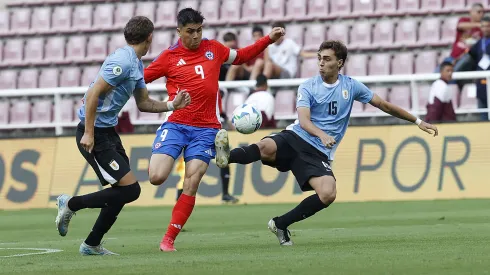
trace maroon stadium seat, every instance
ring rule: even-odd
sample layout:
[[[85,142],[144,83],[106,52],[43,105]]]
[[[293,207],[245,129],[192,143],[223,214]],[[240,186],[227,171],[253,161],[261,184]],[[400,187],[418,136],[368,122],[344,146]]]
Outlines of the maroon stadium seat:
[[[247,27],[245,28],[241,28],[238,37],[238,44],[239,48],[241,48],[245,47],[254,43],[254,41],[252,35],[252,29],[251,27]]]
[[[410,110],[411,108],[411,104],[410,87],[405,85],[397,85],[392,87],[391,91],[389,94],[389,102],[390,102],[403,108],[406,110]]]
[[[71,122],[75,119],[73,119],[74,113],[74,100],[70,98],[63,98],[60,103],[61,115],[61,121],[64,122]]]
[[[203,38],[207,38],[208,40],[212,40],[216,38],[216,29],[212,28],[205,28],[204,30],[203,28],[202,36]]]
[[[240,10],[241,12],[240,0],[224,0],[221,6],[221,11],[220,20],[224,23],[240,23],[241,15]]]
[[[414,62],[413,53],[409,52],[402,52],[400,53],[394,54],[391,65],[392,70],[391,73],[394,74],[413,74],[413,64]]]
[[[134,2],[127,2],[123,3],[117,3],[114,15],[114,27],[119,28],[123,28],[132,17],[134,16],[135,4]]]
[[[287,29],[287,37],[290,38],[294,41],[301,47],[303,47],[304,43],[304,25],[290,24],[288,24]]]
[[[207,25],[216,25],[222,23],[220,20],[219,16],[220,4],[218,0],[203,0],[201,3],[200,10],[205,18],[205,21]]]
[[[471,8],[473,4],[479,4],[483,5],[484,8],[487,8],[489,5],[488,1],[476,0],[467,0],[466,5],[467,9]]]
[[[263,17],[263,1],[261,0],[244,0],[243,2],[242,11],[242,15],[241,19],[244,23],[249,22],[258,22],[262,21]]]
[[[461,98],[459,106],[459,109],[476,109],[477,107],[476,89],[476,85],[472,83],[473,84],[465,84],[463,87],[461,94]]]
[[[38,33],[45,33],[49,32],[50,28],[51,14],[51,8],[47,7],[38,7],[34,9],[31,18],[31,31]]]
[[[354,113],[362,113],[364,108],[363,104],[362,103],[358,101],[354,101],[353,104],[351,112]]]
[[[300,75],[301,78],[309,78],[314,76],[318,74],[318,64],[317,66],[318,60],[315,58],[307,58],[309,59],[304,59],[301,64],[301,68]]]
[[[38,84],[38,70],[36,69],[25,69],[20,71],[18,78],[18,88],[21,89],[32,89],[37,88]]]
[[[309,0],[308,5],[308,9],[307,18],[312,19],[323,19],[328,18],[329,14],[329,0]]]
[[[0,41],[0,64],[2,64],[1,62],[3,59],[3,51],[4,45],[3,41]]]
[[[28,124],[30,120],[31,104],[28,100],[16,100],[12,102],[10,109],[10,124]]]
[[[15,89],[17,86],[17,71],[13,70],[0,70],[0,89]]]
[[[69,37],[66,46],[66,60],[69,61],[81,61],[85,60],[86,52],[86,37],[84,36],[76,35],[78,36],[73,36]]]
[[[264,16],[262,21],[278,21],[285,20],[285,0],[267,0],[265,1],[264,10]]]
[[[10,14],[8,10],[6,10],[2,9],[1,11],[0,9],[0,35],[3,35],[9,33],[10,21]]]
[[[329,16],[336,17],[345,17],[351,15],[352,5],[351,0],[333,0],[335,1],[330,1],[330,10],[332,11]]]
[[[445,10],[449,12],[459,11],[463,11],[466,10],[465,4],[465,0],[445,0],[444,3],[443,10]],[[484,1],[479,1],[482,2]]]
[[[380,98],[384,100],[388,100],[388,88],[384,87],[380,87],[374,86],[376,87],[369,87],[373,92],[377,94]],[[366,106],[365,107],[364,112],[374,113],[375,112],[380,112],[382,111],[368,103],[364,105]]]
[[[136,8],[135,16],[144,16],[148,18],[153,22],[155,21],[155,16],[156,4],[157,3],[149,1],[151,2],[138,2]]]
[[[404,14],[415,14],[420,12],[419,7],[419,0],[399,0],[398,3],[398,12]]]
[[[422,1],[421,2],[421,11],[425,13],[435,13],[439,12],[442,8],[442,6],[443,0],[424,0]]]
[[[27,33],[29,32],[31,14],[31,10],[28,8],[21,8],[19,9],[13,9],[12,11],[11,20],[11,24],[10,26],[11,32],[18,34]]]
[[[319,41],[325,41],[326,39],[326,28],[324,24],[318,23],[311,23],[313,24],[308,24],[305,32],[304,43],[304,49],[307,50],[317,50],[319,47]]]
[[[437,66],[437,52],[435,51],[421,51],[417,56],[415,60],[415,73],[419,74],[428,73],[433,73]]]
[[[286,4],[286,13],[285,20],[307,20],[307,0],[288,0]]]
[[[81,86],[89,86],[96,78],[100,70],[100,66],[96,65],[92,66],[88,66],[83,68],[83,71],[81,79]]]
[[[228,97],[226,103],[226,113],[229,118],[231,118],[234,110],[235,110],[236,107],[244,103],[246,99],[246,95],[244,93],[236,92],[232,92],[228,94]]]
[[[452,85],[449,85],[449,90],[451,91],[452,95],[452,101],[453,109],[456,110],[460,104],[460,93],[458,85],[454,84],[450,84]]]
[[[68,68],[63,68],[61,71],[60,84],[59,82],[60,87],[79,87],[80,85],[80,69],[77,67],[66,67]]]
[[[296,92],[293,90],[281,90],[277,92],[275,97],[274,116],[275,119],[289,118],[293,117],[296,113]]]
[[[370,0],[366,1],[367,0],[353,0],[353,14],[357,16],[362,15],[360,16],[368,15],[372,15],[374,12],[374,1]]]
[[[77,5],[79,6],[75,6],[73,13],[73,18],[72,29],[78,31],[83,31],[90,30],[92,27],[92,18],[93,10],[92,5]]]
[[[347,58],[346,69],[345,68],[346,72],[347,75],[356,76],[366,76],[367,74],[367,67],[368,61],[367,55],[363,54],[354,54]]]
[[[7,99],[0,101],[0,125],[5,125],[9,123],[9,117],[10,103],[8,99]]]
[[[107,52],[108,40],[107,35],[103,34],[96,34],[98,35],[93,35],[89,36],[89,39],[87,45],[87,60],[99,62],[103,61],[106,57],[107,56]]]
[[[427,46],[441,44],[441,31],[440,20],[437,18],[429,18],[422,20],[419,29],[419,39],[418,44],[421,45],[429,45]]]
[[[73,121],[78,122],[80,121],[78,117],[78,111],[81,106],[82,106],[83,102],[82,103],[82,98],[75,100],[73,105],[72,113]]]
[[[406,46],[412,46],[416,45],[417,41],[417,24],[415,20],[413,19],[405,19],[400,21],[399,20],[395,33],[395,43],[396,45],[401,47]]]
[[[62,32],[67,31],[71,29],[72,10],[72,6],[56,6],[53,11],[51,18],[52,21],[51,30],[55,32],[57,31]]]
[[[389,75],[391,71],[390,69],[391,57],[389,54],[383,53],[379,53],[375,54],[372,54],[370,60],[368,64],[368,69],[369,75]]]
[[[26,41],[24,48],[24,62],[29,64],[33,64],[33,65],[42,63],[43,59],[44,43],[44,39],[42,38],[31,38]]]
[[[350,39],[349,48],[356,49],[368,49],[371,47],[372,35],[372,27],[371,23],[361,21],[353,24],[350,34]]]
[[[177,1],[160,1],[158,4],[156,15],[156,20],[155,25],[159,27],[163,26],[166,27],[177,26],[176,18],[177,10]]]
[[[22,64],[23,54],[24,41],[21,39],[7,39],[4,48],[3,64],[10,65],[18,65]]]
[[[431,85],[429,84],[420,84],[418,85],[417,85],[418,105],[419,112],[420,111],[426,111],[427,107],[428,100],[430,93]]]
[[[113,53],[117,50],[116,49],[126,46],[127,43],[126,43],[124,35],[121,33],[113,33],[110,38],[109,47],[109,54]]]
[[[52,101],[47,99],[42,99],[44,100],[38,100],[33,103],[32,110],[32,118],[31,123],[50,123],[53,119],[53,105]]]
[[[375,13],[378,15],[392,15],[396,13],[397,11],[397,0],[376,0],[376,9]]]
[[[185,8],[192,8],[196,10],[199,10],[199,2],[196,0],[182,0],[178,1],[179,5],[178,7],[178,11],[179,11]]]
[[[390,20],[381,20],[376,22],[374,27],[373,34],[373,41],[372,46],[376,48],[387,48],[394,43],[394,26],[392,21]]]
[[[327,34],[327,38],[330,40],[339,40],[343,42],[346,46],[349,42],[348,38],[349,32],[349,27],[347,23],[339,22],[340,23],[332,24],[330,25]],[[320,40],[316,42],[317,46],[316,48],[318,48],[319,44],[321,44],[322,40]]]
[[[163,51],[167,49],[171,46],[172,42],[172,33],[169,31],[155,31],[153,35],[153,40],[149,56],[149,58],[154,58],[160,54]]]
[[[454,42],[455,40],[457,30],[457,26],[459,19],[459,17],[449,17],[444,20],[444,23],[440,24],[442,25],[441,36],[441,42],[443,43],[450,44]]]
[[[94,31],[95,30],[109,30],[113,28],[114,14],[114,5],[112,4],[100,4],[95,6],[93,26]]]
[[[54,68],[45,68],[40,71],[39,80],[39,88],[51,88],[58,87],[59,77],[59,73],[58,69]]]
[[[64,62],[65,50],[65,38],[60,36],[55,36],[47,39],[46,44],[44,50],[44,63],[60,63]]]

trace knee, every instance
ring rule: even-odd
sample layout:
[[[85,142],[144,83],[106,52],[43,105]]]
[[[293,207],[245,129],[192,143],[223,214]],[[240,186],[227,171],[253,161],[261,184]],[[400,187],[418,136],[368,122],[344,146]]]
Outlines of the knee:
[[[138,199],[141,193],[141,188],[139,183],[137,182],[135,183],[130,185],[126,187],[126,202],[124,203],[130,203]]]
[[[272,159],[274,158],[275,154],[275,150],[269,146],[268,146],[267,142],[263,141],[260,141],[257,145],[259,149],[261,156],[261,158],[265,160]]]
[[[150,183],[153,185],[157,186],[163,184],[167,179],[168,177],[169,176],[161,173],[152,173],[150,170],[149,179]]]
[[[336,189],[334,186],[333,188],[329,188],[323,189],[318,194],[319,197],[322,202],[326,205],[328,205],[334,202],[336,198]]]

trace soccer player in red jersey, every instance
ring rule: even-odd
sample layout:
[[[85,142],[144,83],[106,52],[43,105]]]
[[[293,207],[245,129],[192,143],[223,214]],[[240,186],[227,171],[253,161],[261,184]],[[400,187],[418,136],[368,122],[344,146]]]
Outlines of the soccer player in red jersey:
[[[216,156],[215,143],[216,134],[221,127],[218,102],[219,98],[218,80],[221,64],[226,63],[237,65],[250,61],[285,34],[285,30],[281,28],[274,28],[269,35],[256,41],[253,45],[237,50],[233,50],[214,40],[202,39],[202,31],[204,18],[200,12],[189,7],[180,11],[177,16],[178,25],[177,32],[180,38],[176,44],[163,51],[144,71],[145,82],[148,83],[162,77],[168,78],[166,85],[170,101],[174,98],[179,90],[186,90],[192,98],[192,103],[186,108],[177,110],[170,114],[167,120],[158,128],[152,150],[152,156],[150,160],[149,174],[150,182],[154,185],[160,185],[165,182],[172,170],[174,162],[184,150],[185,169],[184,190],[173,209],[170,224],[160,244],[160,251],[175,251],[174,244],[175,239],[191,214],[195,204],[195,196],[200,182],[208,167],[210,160]]]

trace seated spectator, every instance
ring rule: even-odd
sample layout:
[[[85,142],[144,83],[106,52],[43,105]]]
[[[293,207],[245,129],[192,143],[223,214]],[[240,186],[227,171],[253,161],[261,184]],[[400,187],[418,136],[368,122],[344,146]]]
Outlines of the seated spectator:
[[[264,51],[257,56],[257,57],[245,64],[239,65],[232,65],[228,70],[226,77],[226,81],[241,80],[255,80],[258,75],[262,73],[264,66]],[[252,36],[255,42],[264,36],[263,30],[260,26],[255,26],[252,30]],[[249,46],[247,45],[240,45],[243,46]]]
[[[298,64],[298,56],[305,58],[317,57],[317,52],[309,52],[303,51],[299,45],[291,39],[284,36],[280,38],[266,49],[264,70],[263,73],[268,79],[277,78],[285,79],[288,78],[293,78],[297,76]],[[278,27],[286,28],[284,24],[279,22],[277,22],[272,25],[273,28]]]
[[[451,56],[455,62],[456,61],[459,60],[467,51],[470,47],[474,45],[482,36],[481,23],[482,18],[484,14],[484,9],[481,3],[476,3],[472,5],[470,12],[470,17],[464,17],[460,18],[457,25],[457,29],[456,38],[452,48]]]
[[[424,121],[431,122],[441,122],[456,121],[456,116],[455,112],[453,108],[452,99],[453,96],[449,87],[449,83],[452,79],[453,67],[452,63],[448,62],[443,62],[440,67],[440,79],[436,80],[432,85],[430,91],[427,108],[427,114]]]
[[[245,104],[250,104],[257,108],[257,110],[261,112],[263,121],[262,122],[261,128],[276,128],[274,117],[273,117],[275,105],[275,101],[273,96],[268,89],[267,78],[263,75],[259,75],[256,80],[256,87],[255,91],[251,93],[249,97],[246,99]]]
[[[224,34],[223,39],[224,43],[223,44],[227,47],[233,49],[238,49],[238,45],[237,38],[235,34],[230,32],[228,32]],[[230,67],[231,67],[231,64],[222,64],[220,70],[219,81],[224,81],[226,80],[226,76]]]

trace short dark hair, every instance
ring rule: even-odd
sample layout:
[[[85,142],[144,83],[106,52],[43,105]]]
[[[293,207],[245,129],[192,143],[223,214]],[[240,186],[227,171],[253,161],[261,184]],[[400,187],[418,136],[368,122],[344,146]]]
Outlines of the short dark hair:
[[[188,24],[202,24],[205,18],[204,17],[201,13],[200,11],[195,10],[191,8],[185,8],[181,10],[180,10],[177,16],[177,20],[178,26],[184,26]]]
[[[280,27],[284,29],[285,29],[285,24],[281,22],[275,22],[272,24],[272,28]]]
[[[484,8],[483,5],[484,4],[478,3],[474,3],[474,5],[473,3],[471,7],[472,9],[477,7],[480,8]]]
[[[490,22],[490,16],[485,16],[482,18],[482,22]]]
[[[256,87],[260,87],[266,85],[267,85],[267,80],[268,80],[266,76],[262,74],[261,74],[257,76],[256,81]]]
[[[224,42],[236,41],[237,39],[236,34],[235,34],[231,32],[228,32],[224,34],[223,39]]]
[[[445,61],[441,63],[440,68],[440,72],[441,72],[443,71],[445,67],[451,66],[452,67],[454,66],[451,62]]]
[[[152,34],[154,30],[154,26],[151,20],[146,17],[142,16],[135,16],[130,19],[126,25],[124,29],[124,35],[126,42],[130,45],[136,45],[141,43],[145,41]]]
[[[338,60],[342,59],[343,61],[341,68],[345,65],[348,53],[348,49],[342,41],[334,40],[327,40],[329,41],[324,41],[320,46],[318,52],[320,52],[323,50],[330,49],[334,51],[335,55]]]
[[[254,26],[252,29],[252,34],[256,32],[260,32],[263,36],[264,33],[263,28],[259,26]]]

